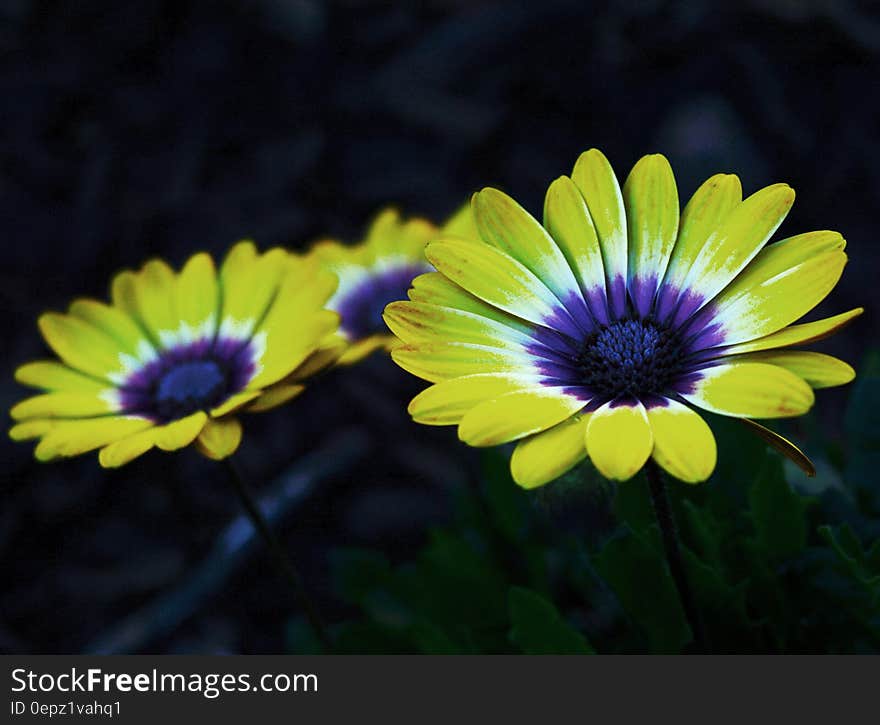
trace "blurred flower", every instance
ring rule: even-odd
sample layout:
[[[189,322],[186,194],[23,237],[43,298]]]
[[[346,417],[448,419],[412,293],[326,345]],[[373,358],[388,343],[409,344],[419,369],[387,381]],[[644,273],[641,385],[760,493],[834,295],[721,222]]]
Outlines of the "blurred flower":
[[[252,243],[245,241],[233,246],[217,274],[212,258],[204,252],[192,256],[178,274],[162,260],[149,260],[139,272],[123,271],[113,279],[111,305],[89,299],[75,299],[66,314],[48,312],[37,321],[46,341],[60,359],[29,362],[16,370],[17,381],[45,391],[14,406],[10,414],[16,422],[9,434],[15,440],[40,439],[34,453],[40,461],[72,456],[100,448],[99,461],[105,467],[121,466],[154,447],[170,451],[195,443],[204,455],[218,460],[234,453],[242,437],[237,412],[265,410],[285,402],[301,391],[306,377],[334,360],[333,348],[324,343],[337,329],[339,315],[323,308],[337,285],[334,277],[277,248],[260,255]]]
[[[469,206],[465,206],[454,215],[441,230],[427,220],[415,217],[404,222],[397,211],[391,208],[383,210],[371,224],[363,241],[356,245],[346,245],[334,240],[321,240],[315,243],[308,256],[339,278],[339,286],[327,306],[341,315],[339,333],[347,348],[338,361],[341,365],[356,363],[379,348],[391,349],[397,342],[384,323],[381,314],[388,303],[406,298],[406,293],[415,277],[433,269],[424,256],[425,244],[441,232],[448,234],[466,234],[473,228]]]
[[[676,478],[692,483],[707,479],[717,462],[713,433],[691,405],[719,414],[747,419],[803,415],[814,402],[813,389],[843,384],[855,377],[851,366],[824,354],[783,349],[825,337],[862,312],[861,308],[806,324],[790,325],[818,304],[835,286],[846,262],[843,237],[834,231],[809,232],[764,247],[789,211],[795,193],[785,184],[770,185],[743,200],[737,176],[718,174],[699,187],[680,217],[677,187],[668,161],[661,155],[646,156],[637,163],[621,190],[606,157],[592,149],[579,157],[572,174],[553,181],[546,194],[543,226],[503,192],[488,188],[473,196],[472,207],[479,235],[470,240],[440,238],[427,246],[427,257],[438,271],[416,278],[408,301],[389,304],[384,317],[404,344],[391,353],[399,366],[435,384],[414,398],[408,409],[418,423],[458,426],[460,440],[477,447],[518,441],[511,463],[513,476],[523,487],[536,487],[557,477],[588,456],[604,476],[624,481],[637,473],[651,456]],[[771,442],[806,467],[802,453],[782,437],[754,423]]]

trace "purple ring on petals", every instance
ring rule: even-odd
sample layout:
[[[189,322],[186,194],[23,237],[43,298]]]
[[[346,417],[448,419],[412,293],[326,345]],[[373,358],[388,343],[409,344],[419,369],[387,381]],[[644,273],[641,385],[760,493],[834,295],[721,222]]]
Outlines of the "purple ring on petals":
[[[162,423],[180,419],[200,410],[208,410],[221,404],[231,396],[244,390],[257,371],[257,352],[253,341],[224,337],[216,337],[178,344],[160,350],[157,356],[129,374],[118,388],[121,409],[125,414],[138,415]]]

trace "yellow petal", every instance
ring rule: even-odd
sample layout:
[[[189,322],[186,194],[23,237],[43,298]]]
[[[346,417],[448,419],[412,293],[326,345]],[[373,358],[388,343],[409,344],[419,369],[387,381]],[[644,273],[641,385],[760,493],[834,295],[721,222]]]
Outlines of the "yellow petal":
[[[838,331],[864,312],[864,308],[859,307],[837,315],[807,323],[789,326],[774,333],[745,342],[724,348],[724,354],[736,354],[791,346],[809,343],[824,339]]]
[[[797,416],[807,412],[815,401],[813,391],[805,381],[793,373],[780,367],[763,363],[733,362],[724,364],[701,371],[702,379],[695,383],[693,391],[682,395],[691,403],[709,411],[724,415],[754,418],[773,418]]]
[[[444,236],[455,236],[476,241],[480,239],[471,206],[471,202],[469,199],[451,215],[442,226],[441,233]]]
[[[388,346],[389,341],[393,337],[389,335],[373,335],[359,340],[353,343],[344,350],[338,357],[337,361],[339,365],[347,366],[355,364],[359,362],[377,350]]]
[[[681,403],[667,399],[664,406],[656,406],[646,409],[652,432],[654,445],[652,453],[654,460],[675,478],[688,483],[698,483],[706,480],[714,470],[717,458],[717,449],[714,437],[709,427],[700,415]]]
[[[43,436],[58,425],[60,421],[56,419],[32,419],[14,425],[9,431],[10,439],[17,442],[38,438]]]
[[[306,389],[304,385],[286,384],[277,384],[268,388],[251,404],[247,408],[247,412],[265,412],[281,405],[293,399]]]
[[[544,205],[544,224],[561,250],[578,280],[582,292],[589,302],[594,316],[603,323],[608,321],[604,264],[596,231],[581,192],[570,178],[563,176],[555,180],[547,190]],[[601,306],[594,302],[603,302]]]
[[[492,446],[512,441],[550,428],[583,408],[586,403],[557,388],[539,388],[511,392],[478,405],[464,415],[459,426],[458,433],[460,440],[472,446]]]
[[[775,184],[757,191],[732,210],[726,217],[722,225],[708,238],[691,266],[685,286],[707,302],[722,290],[755,256],[780,225],[788,213],[794,201],[794,191],[785,184]]]
[[[445,341],[477,344],[508,349],[521,350],[527,345],[533,342],[532,338],[517,330],[494,320],[466,311],[409,301],[391,302],[385,309],[383,318],[391,331],[407,344],[416,344],[422,342],[441,342]]]
[[[20,402],[11,409],[10,414],[14,420],[22,420],[30,418],[84,418],[103,415],[120,409],[113,389],[106,389],[103,393],[59,392],[52,392],[31,397]]]
[[[192,443],[202,430],[208,419],[207,414],[201,410],[184,418],[156,427],[155,432],[155,445],[162,450],[173,451],[182,448]]]
[[[524,353],[465,343],[424,343],[417,346],[402,345],[391,352],[392,359],[401,367],[416,376],[431,382],[437,382],[461,376],[483,373],[511,373],[532,374],[536,372],[532,359]]]
[[[219,405],[209,411],[212,418],[219,418],[239,409],[243,407],[263,394],[263,391],[259,389],[248,390],[238,393],[232,395]]]
[[[413,286],[409,292],[409,298],[414,302],[424,303],[466,311],[500,322],[521,332],[528,332],[531,328],[524,320],[501,310],[476,297],[436,271],[417,276],[413,281]]]
[[[736,356],[735,361],[760,362],[779,366],[794,373],[805,380],[812,388],[817,389],[832,387],[847,384],[855,378],[855,370],[848,364],[843,361],[826,354],[808,351],[765,351]]]
[[[102,447],[145,429],[153,427],[154,423],[148,419],[131,416],[107,416],[103,417],[74,420],[60,420],[45,435],[35,449],[35,457],[41,461],[48,461],[60,457],[71,457]]]
[[[434,266],[457,284],[481,299],[509,313],[538,324],[546,324],[557,317],[569,326],[561,331],[577,330],[558,300],[550,289],[524,265],[501,251],[489,245],[458,240],[439,240],[427,245],[426,255]]]
[[[839,250],[818,255],[792,268],[780,272],[774,262],[772,250],[768,249],[758,258],[713,302],[715,324],[719,325],[726,345],[743,342],[774,333],[804,315],[826,297],[839,280],[847,260],[846,254]]]
[[[216,329],[220,305],[219,288],[213,259],[207,253],[199,253],[192,256],[186,263],[178,276],[176,288],[177,308],[180,320],[194,330],[203,331],[212,336]]]
[[[118,350],[134,357],[150,356],[155,355],[155,351],[143,329],[139,326],[135,320],[119,308],[109,306],[94,300],[80,299],[74,301],[70,306],[69,311],[70,315],[79,318],[108,335],[116,344]]]
[[[468,411],[485,401],[497,398],[507,393],[541,386],[536,376],[504,374],[479,373],[455,378],[438,383],[421,392],[409,403],[408,412],[416,422],[429,425],[446,425],[457,424]]]
[[[45,313],[38,320],[39,327],[46,341],[62,360],[70,366],[89,375],[104,379],[111,379],[123,373],[124,369],[118,344],[105,333],[79,318],[55,313]]]
[[[742,191],[740,181],[736,175],[726,174],[716,174],[708,179],[699,187],[685,207],[681,217],[679,233],[669,263],[662,292],[665,298],[661,301],[661,309],[670,307],[677,301],[679,293],[683,290],[689,272],[707,241],[721,226],[728,216],[742,202]]]
[[[627,276],[627,224],[622,192],[612,168],[606,157],[596,149],[589,149],[578,158],[571,176],[583,195],[599,240],[603,260],[610,305],[614,314],[620,316],[625,313],[626,295],[625,283]]]
[[[15,380],[22,384],[46,390],[97,394],[107,389],[107,382],[82,373],[55,360],[40,360],[24,364],[15,370]]]
[[[483,240],[501,250],[524,265],[554,293],[559,300],[573,304],[575,294],[580,301],[579,286],[565,256],[553,239],[539,222],[513,199],[497,189],[485,188],[474,196],[473,211],[477,226]]]
[[[99,464],[105,468],[118,468],[128,463],[147,452],[155,445],[155,429],[151,428],[122,439],[102,448],[99,452]]]
[[[516,483],[527,489],[536,488],[556,479],[586,458],[587,454],[585,441],[586,430],[590,414],[573,416],[551,428],[522,440],[517,444],[511,459],[511,473]]]
[[[640,158],[624,183],[623,193],[626,212],[628,236],[628,287],[635,306],[641,316],[646,316],[650,311],[656,292],[663,277],[677,237],[679,220],[679,204],[677,188],[672,170],[667,159],[658,153]]]
[[[644,465],[651,453],[653,445],[652,432],[644,406],[640,403],[631,404],[616,404],[609,402],[598,409],[589,417],[586,433],[586,446],[589,457],[602,475],[612,480],[625,481],[635,475]]]
[[[242,438],[242,428],[238,419],[233,417],[215,419],[209,419],[196,440],[196,446],[201,453],[212,460],[221,460],[231,455],[237,450]]]

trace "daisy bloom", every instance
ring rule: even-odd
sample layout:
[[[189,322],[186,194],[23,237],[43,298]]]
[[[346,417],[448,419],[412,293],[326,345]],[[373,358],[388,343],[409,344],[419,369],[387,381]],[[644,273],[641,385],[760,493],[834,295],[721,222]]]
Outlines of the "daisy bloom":
[[[140,271],[123,271],[112,280],[110,305],[93,299],[76,299],[65,314],[48,311],[37,322],[46,342],[59,358],[30,362],[15,370],[18,382],[44,391],[17,404],[10,410],[15,423],[9,434],[15,440],[40,439],[34,452],[37,460],[48,461],[100,449],[99,460],[104,467],[119,467],[154,447],[170,452],[193,443],[207,457],[221,460],[236,451],[242,435],[238,412],[267,410],[297,395],[309,375],[334,360],[325,341],[338,327],[338,314],[323,308],[335,289],[335,277],[315,270],[278,247],[260,255],[251,241],[236,243],[217,272],[211,256],[202,252],[191,257],[179,273],[157,258],[146,263]]]
[[[661,155],[647,155],[637,163],[621,189],[608,160],[596,149],[581,154],[570,176],[559,177],[547,190],[542,224],[504,193],[487,187],[471,200],[478,236],[432,240],[425,253],[437,271],[416,278],[408,300],[388,305],[384,319],[404,344],[391,353],[399,366],[434,384],[411,401],[409,412],[418,423],[458,426],[459,439],[475,447],[518,441],[510,464],[515,480],[524,487],[536,487],[556,478],[587,457],[608,479],[627,480],[652,458],[675,478],[688,482],[705,481],[716,466],[716,443],[707,424],[694,408],[748,420],[798,416],[808,411],[814,402],[813,389],[843,384],[854,378],[852,367],[828,355],[789,349],[825,337],[861,313],[861,307],[826,319],[792,325],[831,292],[845,267],[844,239],[836,232],[818,230],[766,245],[792,206],[795,194],[787,184],[772,184],[743,200],[739,178],[721,173],[705,181],[680,214],[678,192],[669,162]],[[789,442],[754,422],[763,436],[806,467],[804,456]]]
[[[415,277],[433,269],[424,256],[425,244],[440,233],[459,234],[473,229],[469,207],[465,206],[452,217],[441,230],[426,219],[414,218],[404,221],[395,209],[389,208],[379,213],[369,227],[364,240],[357,245],[346,245],[335,240],[321,240],[315,243],[307,256],[320,266],[338,277],[339,285],[327,306],[340,314],[339,337],[346,348],[337,362],[344,365],[356,363],[379,348],[390,350],[398,341],[385,325],[381,314],[389,302],[406,299],[406,293]]]

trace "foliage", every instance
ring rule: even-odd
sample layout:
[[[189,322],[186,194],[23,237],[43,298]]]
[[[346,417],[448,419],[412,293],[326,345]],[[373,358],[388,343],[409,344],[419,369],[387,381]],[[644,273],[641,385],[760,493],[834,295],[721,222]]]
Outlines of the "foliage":
[[[480,488],[461,492],[457,517],[447,527],[430,532],[426,545],[411,560],[394,566],[379,552],[360,549],[337,550],[332,563],[338,593],[350,606],[351,617],[335,628],[340,652],[495,653],[658,653],[694,651],[691,634],[666,563],[643,476],[616,487],[601,480],[588,462],[544,489],[525,493],[509,479],[506,452],[486,451]],[[875,472],[880,461],[880,354],[869,358],[852,390],[846,414],[846,437],[841,441],[810,440],[809,450],[818,463],[819,475],[810,481],[734,420],[711,419],[719,444],[719,467],[708,484],[690,486],[670,482],[669,490],[682,544],[685,567],[714,652],[880,652],[880,497]],[[304,634],[291,640],[292,650],[311,648]]]

